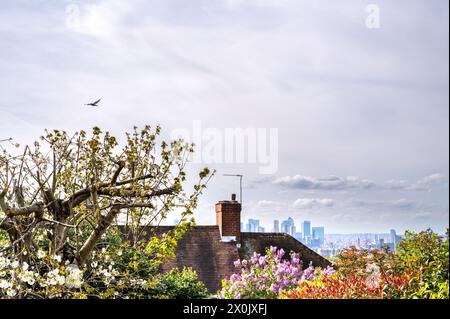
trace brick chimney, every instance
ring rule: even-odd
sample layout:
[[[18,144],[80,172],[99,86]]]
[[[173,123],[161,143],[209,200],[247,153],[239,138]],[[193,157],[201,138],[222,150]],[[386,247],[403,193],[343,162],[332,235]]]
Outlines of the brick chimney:
[[[241,232],[240,228],[241,214],[241,205],[237,200],[234,193],[231,200],[220,201],[215,205],[216,215],[216,225],[218,225],[220,230],[221,236],[235,236],[238,244],[241,242]]]

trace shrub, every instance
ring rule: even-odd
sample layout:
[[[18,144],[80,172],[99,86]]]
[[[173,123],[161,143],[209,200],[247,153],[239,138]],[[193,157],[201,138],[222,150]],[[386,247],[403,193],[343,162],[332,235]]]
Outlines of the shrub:
[[[183,268],[181,271],[175,267],[170,272],[157,276],[155,285],[152,288],[153,292],[157,298],[182,299],[203,299],[208,297],[209,293],[203,282],[199,281],[196,272],[190,268]]]
[[[375,272],[367,276],[363,276],[356,274],[344,275],[338,272],[336,272],[330,276],[317,276],[314,281],[305,281],[300,283],[298,288],[288,291],[281,292],[280,297],[291,299],[371,299],[394,298],[397,296],[392,293],[397,293],[401,292],[409,286],[410,278],[407,274],[399,276],[393,276],[383,279],[380,278],[380,274]]]
[[[359,250],[354,247],[350,247],[337,256],[335,264],[337,271],[333,276],[323,277],[319,276],[313,281],[300,282],[297,288],[281,293],[281,297],[298,299],[309,298],[387,298],[391,299],[404,298],[448,298],[449,284],[449,246],[448,231],[445,239],[430,230],[426,230],[417,234],[412,232],[406,232],[405,239],[400,242],[397,253],[389,250],[387,246],[381,249]]]
[[[444,238],[441,237],[430,229],[418,233],[408,232],[405,233],[405,239],[400,242],[398,246],[397,253],[399,259],[404,269],[417,269],[418,275],[415,279],[417,285],[417,289],[411,292],[409,297],[416,298],[429,298],[436,299],[449,298],[449,234],[448,229]]]
[[[363,277],[355,275],[348,276],[344,276],[341,274],[336,273],[331,276],[325,277],[322,276],[318,277],[313,281],[307,281],[300,283],[298,288],[288,291],[280,293],[281,298],[296,299],[362,299],[377,299],[381,298],[381,288],[378,286],[370,286]]]

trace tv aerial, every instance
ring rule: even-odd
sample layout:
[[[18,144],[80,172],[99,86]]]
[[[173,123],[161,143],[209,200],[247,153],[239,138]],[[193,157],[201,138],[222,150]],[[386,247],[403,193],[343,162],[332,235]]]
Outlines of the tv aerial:
[[[232,177],[239,177],[240,183],[240,195],[239,199],[242,207],[242,185],[243,175],[241,174],[223,174],[223,176]]]

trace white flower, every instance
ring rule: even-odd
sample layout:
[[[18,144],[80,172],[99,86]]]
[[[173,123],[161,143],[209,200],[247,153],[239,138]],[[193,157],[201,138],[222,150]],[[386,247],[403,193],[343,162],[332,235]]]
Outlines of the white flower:
[[[14,297],[17,293],[18,292],[14,289],[11,288],[7,289],[7,295],[11,297]]]
[[[70,264],[67,269],[69,273],[66,277],[65,282],[66,280],[66,286],[69,288],[80,288],[82,285],[82,272],[78,267],[78,266],[74,264]]]
[[[27,262],[23,262],[22,267],[22,268],[24,271],[28,270],[29,266]]]
[[[12,285],[13,284],[9,281],[5,280],[1,280],[0,283],[0,289],[6,289],[11,287]]]
[[[8,266],[9,264],[9,259],[8,259],[4,257],[0,257],[0,269],[2,269]]]
[[[16,259],[15,261],[11,263],[12,268],[14,268],[14,269],[19,267],[19,263]]]
[[[19,279],[23,282],[25,282],[29,284],[29,285],[33,285],[35,282],[34,273],[30,271],[26,271],[26,270],[19,274]]]
[[[65,282],[65,277],[59,274],[59,270],[57,269],[55,269],[47,273],[47,284],[54,285],[63,285]]]
[[[44,251],[40,250],[38,250],[37,255],[38,259],[43,259],[46,255],[46,253]]]
[[[75,289],[81,288],[81,286],[83,283],[81,276],[81,271],[75,272],[77,271],[72,271],[74,272],[69,273],[66,278],[66,284],[67,288],[77,288]]]
[[[60,263],[62,259],[60,255],[56,255],[52,257],[54,258],[53,259],[59,263]]]
[[[117,253],[118,256],[121,256],[122,255],[122,251],[120,249]]]

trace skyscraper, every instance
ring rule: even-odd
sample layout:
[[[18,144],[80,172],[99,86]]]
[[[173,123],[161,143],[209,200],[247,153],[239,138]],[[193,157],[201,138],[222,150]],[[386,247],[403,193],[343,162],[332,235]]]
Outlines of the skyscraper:
[[[247,230],[247,232],[258,232],[259,230],[260,225],[260,221],[256,219],[248,219]]]
[[[397,236],[396,231],[393,229],[391,229],[390,232],[390,246],[393,251],[396,251],[396,248],[399,241],[399,236]]]
[[[394,244],[394,246],[395,246],[397,242],[397,238],[396,231],[393,229],[391,229],[390,232],[390,242]]]
[[[288,234],[292,236],[295,236],[295,225],[294,221],[290,216],[289,218],[281,223],[281,232],[287,233]]]
[[[312,238],[317,242],[319,246],[323,245],[325,237],[324,232],[324,227],[312,227]]]
[[[273,228],[273,232],[277,233],[280,232],[279,221],[280,220],[274,220]]]
[[[303,221],[302,225],[301,223],[301,228],[303,236],[306,239],[311,237],[311,222],[309,221]]]

